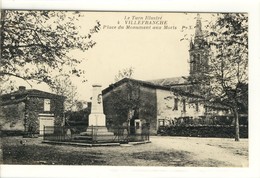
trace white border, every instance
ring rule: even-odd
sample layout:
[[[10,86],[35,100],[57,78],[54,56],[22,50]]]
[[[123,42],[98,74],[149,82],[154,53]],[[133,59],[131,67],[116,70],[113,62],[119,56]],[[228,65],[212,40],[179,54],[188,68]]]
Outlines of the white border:
[[[239,178],[241,177],[260,178],[260,156],[259,152],[260,148],[259,140],[260,133],[258,128],[260,124],[260,110],[259,105],[260,93],[258,89],[260,89],[259,80],[260,72],[260,57],[259,53],[260,31],[259,25],[260,19],[260,4],[259,0],[252,1],[248,0],[216,0],[212,1],[206,0],[97,0],[93,1],[89,0],[2,0],[2,8],[9,9],[41,9],[64,10],[83,10],[116,11],[160,11],[209,12],[249,12],[249,18],[249,85],[250,89],[249,100],[249,127],[250,142],[249,149],[249,168],[180,168],[158,167],[119,167],[97,166],[21,166],[0,165],[0,177],[6,178],[31,177],[71,177],[75,178],[80,177],[121,177],[143,177],[153,178],[162,177],[166,178],[171,177],[178,177],[182,178],[191,177],[198,177],[202,178],[211,177],[217,177]]]
[[[258,0],[253,0],[249,1],[243,0],[212,0],[210,1],[204,0],[149,0],[98,0],[94,1],[90,0],[36,0],[2,0],[2,4],[3,8],[20,9],[40,9],[63,10],[108,10],[113,11],[117,10],[122,11],[185,11],[185,12],[189,11],[194,12],[194,11],[209,12],[243,12],[250,11],[257,8],[257,4],[259,10],[259,4]]]

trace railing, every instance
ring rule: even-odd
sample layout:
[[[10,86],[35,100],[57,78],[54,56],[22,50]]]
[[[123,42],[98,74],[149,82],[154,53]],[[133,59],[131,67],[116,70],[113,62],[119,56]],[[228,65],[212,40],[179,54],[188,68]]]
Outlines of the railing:
[[[45,126],[44,128],[43,135],[43,139],[45,140],[59,142],[71,142],[92,143],[102,143],[106,142],[111,143],[123,143],[132,142],[145,141],[149,141],[150,137],[150,132],[148,127],[143,127],[142,129],[138,129],[135,133],[130,133],[130,129],[132,131],[135,129],[132,127],[118,127],[111,129],[110,128],[111,132],[106,133],[102,134],[99,134],[99,128],[97,127],[93,127],[89,128],[87,133],[81,131],[85,129],[69,126],[61,126],[63,127],[55,126]],[[92,132],[89,132],[90,128]]]
[[[77,132],[77,128],[76,130],[75,127],[66,126],[62,127],[54,126],[44,126],[43,134],[43,138],[44,140],[55,141],[72,141],[74,137],[80,134],[81,133]]]

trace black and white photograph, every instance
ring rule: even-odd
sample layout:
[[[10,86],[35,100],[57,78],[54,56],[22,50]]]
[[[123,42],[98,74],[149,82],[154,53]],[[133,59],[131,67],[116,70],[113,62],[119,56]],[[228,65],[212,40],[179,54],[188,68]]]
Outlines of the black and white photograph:
[[[10,166],[20,165],[35,166],[83,166],[87,169],[92,166],[131,167],[192,168],[249,168],[249,150],[251,117],[249,113],[249,74],[249,28],[250,14],[246,11],[225,12],[219,11],[160,11],[94,10],[21,9],[3,8],[1,12],[0,113],[0,132],[1,136],[0,153],[0,164]]]

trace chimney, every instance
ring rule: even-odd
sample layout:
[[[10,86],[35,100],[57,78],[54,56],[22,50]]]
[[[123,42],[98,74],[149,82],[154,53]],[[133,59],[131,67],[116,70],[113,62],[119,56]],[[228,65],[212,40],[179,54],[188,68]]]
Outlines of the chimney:
[[[19,86],[18,92],[19,90],[19,92],[23,92],[27,89],[26,88],[25,86]]]
[[[91,102],[87,102],[87,108],[91,108],[92,104]]]

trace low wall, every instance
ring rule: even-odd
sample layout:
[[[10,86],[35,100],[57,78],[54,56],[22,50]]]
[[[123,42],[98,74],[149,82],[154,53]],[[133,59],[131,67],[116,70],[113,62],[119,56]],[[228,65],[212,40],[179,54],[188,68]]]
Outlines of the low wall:
[[[233,126],[219,126],[213,125],[215,126],[172,126],[161,128],[158,130],[158,134],[162,135],[177,136],[181,136],[200,137],[209,137],[228,138],[234,138],[235,134],[235,127]],[[240,138],[248,138],[248,126],[240,126]]]
[[[0,137],[11,136],[24,136],[25,134],[25,132],[20,130],[1,130],[0,133]]]

